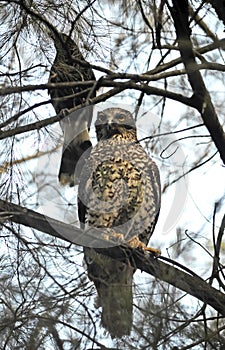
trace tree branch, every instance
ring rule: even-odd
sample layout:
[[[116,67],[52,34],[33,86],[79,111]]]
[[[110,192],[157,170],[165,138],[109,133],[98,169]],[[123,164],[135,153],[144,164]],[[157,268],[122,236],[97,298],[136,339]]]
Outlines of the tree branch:
[[[88,105],[92,105],[97,104],[104,101],[117,94],[127,89],[133,89],[139,91],[144,91],[147,95],[151,95],[162,96],[172,99],[185,104],[192,107],[192,99],[179,94],[154,87],[151,87],[146,84],[142,83],[137,83],[132,81],[122,82],[107,80],[103,80],[105,81],[98,86],[110,87],[114,86],[112,89],[93,98],[82,104],[75,107],[69,111],[71,113],[79,109],[86,107],[88,101]],[[52,124],[60,120],[60,116],[55,116],[39,121],[4,131],[0,131],[0,140],[30,131],[42,128]],[[26,91],[38,89],[43,89],[48,88],[50,84],[43,84],[38,85],[33,85],[21,87],[22,91]],[[6,88],[9,94],[10,93],[18,92],[17,87],[13,88]],[[56,85],[63,86],[69,83],[60,83]],[[70,86],[77,85],[81,83],[72,83]],[[57,84],[51,84],[52,86]]]
[[[0,199],[0,213],[2,217],[2,221],[9,220],[16,223],[21,224],[64,240],[83,246],[95,246],[96,251],[103,254],[124,262],[129,263],[133,266],[159,279],[168,283],[193,296],[212,307],[225,317],[225,295],[211,286],[195,274],[188,273],[171,265],[152,257],[151,255],[137,249],[133,249],[125,245],[117,246],[113,242],[111,247],[101,249],[110,243],[97,237],[94,230],[88,231],[83,231],[74,226],[58,221],[29,209],[20,206]]]
[[[177,36],[178,44],[182,60],[187,72],[188,78],[194,94],[193,99],[193,103],[201,115],[205,125],[209,132],[220,154],[221,158],[225,165],[225,134],[221,125],[219,121],[208,91],[205,85],[200,72],[197,69],[198,66],[196,62],[191,40],[190,37],[191,33],[190,32],[188,17],[189,12],[188,7],[188,0],[173,0],[173,7],[169,7],[173,18]],[[193,71],[196,66],[196,70],[194,73]]]
[[[210,3],[213,8],[214,8],[217,15],[220,20],[223,21],[224,26],[225,24],[225,1],[223,0],[209,0],[206,2]]]

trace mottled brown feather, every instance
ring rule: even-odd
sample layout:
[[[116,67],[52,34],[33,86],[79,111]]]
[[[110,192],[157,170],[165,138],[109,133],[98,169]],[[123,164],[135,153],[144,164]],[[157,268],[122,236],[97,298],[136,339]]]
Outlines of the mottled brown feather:
[[[147,244],[153,232],[158,217],[160,206],[160,181],[158,168],[137,140],[136,127],[130,112],[119,108],[111,108],[99,113],[96,123],[96,130],[98,141],[97,145],[92,149],[89,159],[83,169],[79,186],[79,200],[82,205],[82,211],[80,205],[80,219],[86,227],[93,227],[106,228],[112,238],[117,237],[123,238],[124,243],[136,236],[144,243]],[[132,284],[134,268],[97,253],[90,247],[84,249],[84,253],[89,277],[95,284],[98,294],[98,305],[102,307],[102,324],[108,330],[112,337],[121,337],[130,333],[132,325]]]

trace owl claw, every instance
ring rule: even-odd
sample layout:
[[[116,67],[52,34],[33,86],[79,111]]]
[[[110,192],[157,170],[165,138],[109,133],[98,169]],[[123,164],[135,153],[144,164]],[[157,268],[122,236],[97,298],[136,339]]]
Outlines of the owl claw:
[[[149,251],[150,252],[156,256],[160,256],[161,255],[161,251],[159,249],[150,247],[147,247],[145,243],[141,242],[138,237],[139,236],[135,236],[127,242],[130,247],[135,248],[139,248],[145,251]]]
[[[123,242],[124,240],[124,236],[123,234],[114,232],[115,233],[103,234],[103,238],[106,240],[110,240],[116,242]]]
[[[141,248],[145,250],[143,251],[148,251],[155,255],[157,257],[159,257],[161,255],[161,251],[159,249],[151,247],[147,247],[146,244],[144,248]]]

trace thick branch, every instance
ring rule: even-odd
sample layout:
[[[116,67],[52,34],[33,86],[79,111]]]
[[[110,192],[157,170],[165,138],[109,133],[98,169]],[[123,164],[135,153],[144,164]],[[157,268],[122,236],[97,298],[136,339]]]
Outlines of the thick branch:
[[[104,246],[104,241],[100,239],[96,239],[96,235],[92,232],[85,232],[75,227],[53,219],[20,206],[1,200],[0,201],[0,213],[2,217],[2,220],[7,220],[30,227],[59,238],[80,245],[94,245],[97,251],[113,258],[127,263],[129,261],[133,266],[166,282],[193,296],[206,303],[212,307],[225,317],[225,295],[211,286],[199,277],[195,275],[192,275],[164,262],[154,258],[149,254],[147,254],[142,251],[125,246],[106,248],[108,249],[97,248],[97,246]]]
[[[104,80],[101,86],[109,87],[114,86],[113,88],[106,92],[99,95],[94,98],[88,100],[88,104],[92,104],[93,105],[102,102],[119,93],[127,89],[132,89],[140,91],[144,91],[148,95],[163,96],[185,104],[192,107],[192,99],[173,92],[149,86],[143,83],[142,84],[138,84],[132,81],[124,82],[120,82],[108,80]],[[60,116],[55,116],[40,121],[21,126],[15,128],[0,132],[0,140],[30,131],[42,128],[52,124],[60,120]],[[75,107],[69,111],[71,113],[79,109],[87,106],[86,101],[85,103]],[[23,87],[25,91],[34,90],[34,85]],[[36,86],[37,90],[38,88],[42,89],[51,84],[44,84]],[[11,93],[13,93],[13,90],[18,88],[7,88],[8,90],[11,89]],[[59,83],[60,86],[68,83]]]
[[[143,73],[147,75],[151,74],[154,74],[166,71],[167,70],[178,65],[178,64],[182,63],[182,58],[180,57],[177,58],[172,60],[166,63],[160,64],[160,65],[145,73]],[[202,55],[216,49],[220,48],[223,50],[225,50],[225,39],[221,39],[200,48],[199,47],[195,54],[200,54]],[[177,49],[177,46],[173,47],[167,45],[163,45],[162,48],[168,49],[170,50],[173,48],[173,49]]]
[[[55,116],[53,117],[47,118],[43,120],[32,123],[29,124],[4,131],[0,132],[0,140],[30,131],[37,130],[52,124],[60,120],[60,116]],[[96,104],[100,102],[102,102],[115,95],[122,91],[123,91],[123,87],[116,87],[88,101],[89,104]],[[73,108],[70,112],[71,113],[81,108],[83,108],[87,106],[86,102],[83,104]]]
[[[220,154],[221,158],[225,165],[225,134],[221,125],[219,121],[212,102],[208,91],[205,85],[200,72],[196,69],[193,73],[194,68],[198,66],[196,62],[191,40],[190,38],[190,34],[191,36],[188,19],[188,0],[173,0],[173,7],[170,8],[173,18],[177,36],[178,44],[182,60],[187,72],[188,78],[193,91],[194,95],[193,101],[196,109],[200,112],[205,125],[207,128]]]
[[[225,25],[225,1],[223,0],[209,0],[206,2],[210,3],[215,10],[216,13],[219,19],[222,20],[224,25]]]

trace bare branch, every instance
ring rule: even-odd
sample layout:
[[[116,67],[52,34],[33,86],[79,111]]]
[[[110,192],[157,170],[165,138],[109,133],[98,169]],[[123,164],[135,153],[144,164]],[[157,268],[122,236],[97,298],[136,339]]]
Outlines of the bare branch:
[[[225,134],[221,125],[219,121],[215,110],[208,91],[205,85],[201,75],[197,69],[195,73],[193,73],[193,68],[198,66],[197,65],[190,37],[190,30],[188,20],[188,1],[186,0],[181,2],[177,0],[173,0],[173,7],[170,7],[171,14],[172,14],[177,35],[177,38],[182,60],[185,67],[187,71],[189,81],[194,93],[193,100],[193,105],[201,114],[203,120],[220,154],[221,158],[225,165]]]
[[[104,249],[102,248],[95,248],[97,252],[101,253],[115,259],[117,259],[126,263],[129,261],[134,267],[146,272],[161,280],[166,282],[197,298],[207,304],[211,306],[225,317],[225,295],[211,286],[200,278],[183,271],[152,257],[150,254],[146,254],[142,251],[123,245]],[[98,238],[91,232],[83,231],[74,226],[69,225],[38,213],[34,211],[0,199],[0,213],[9,216],[11,221],[20,224],[33,228],[58,238],[78,244],[78,245],[89,246],[94,243],[99,243],[99,246],[103,246],[104,240]]]

